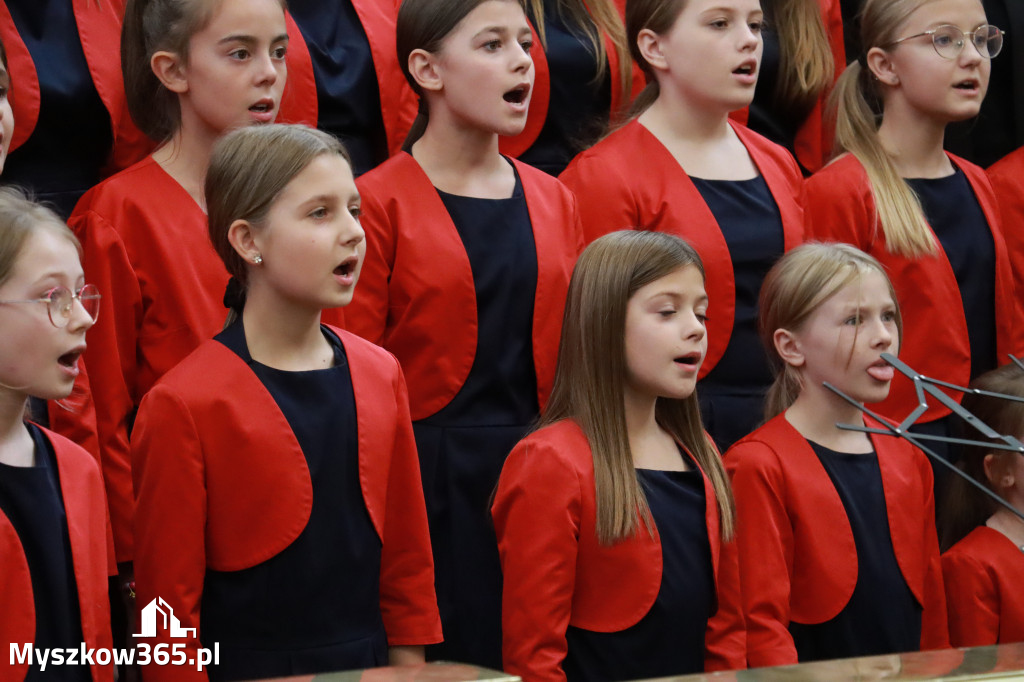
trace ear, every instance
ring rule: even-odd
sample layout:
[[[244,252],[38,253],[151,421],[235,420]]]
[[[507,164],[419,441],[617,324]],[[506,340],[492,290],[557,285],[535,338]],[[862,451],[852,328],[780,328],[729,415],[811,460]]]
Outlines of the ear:
[[[242,259],[248,264],[255,264],[258,257],[262,257],[261,252],[256,242],[256,236],[252,224],[245,220],[240,219],[233,222],[228,229],[228,238],[229,242]]]
[[[805,363],[805,358],[796,335],[791,331],[784,329],[777,329],[773,335],[773,340],[776,351],[782,360],[788,365],[795,367],[802,367]]]
[[[898,73],[889,53],[878,47],[873,47],[867,52],[866,56],[867,66],[876,80],[886,85],[893,87],[899,85],[900,81]]]
[[[661,39],[659,35],[650,29],[645,28],[639,31],[637,38],[637,45],[640,53],[647,62],[653,69],[664,71],[668,69],[667,61],[664,55],[661,44]]]
[[[422,49],[415,49],[409,54],[408,63],[410,75],[423,91],[431,91],[436,92],[442,90],[443,82],[437,62],[437,56]]]
[[[158,51],[153,54],[150,61],[150,65],[153,72],[165,88],[177,94],[181,94],[188,91],[188,82],[184,62],[177,53],[165,51]]]
[[[995,489],[1000,490],[1012,487],[1015,483],[1015,478],[1013,474],[1013,467],[1007,466],[1006,459],[1008,458],[999,456],[993,453],[985,454],[983,461],[983,467],[985,475],[987,479]]]

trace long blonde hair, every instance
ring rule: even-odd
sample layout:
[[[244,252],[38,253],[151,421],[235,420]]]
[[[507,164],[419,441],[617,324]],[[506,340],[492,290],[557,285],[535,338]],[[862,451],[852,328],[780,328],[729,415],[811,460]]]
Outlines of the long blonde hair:
[[[556,10],[584,35],[588,42],[597,64],[596,80],[600,81],[605,76],[606,68],[607,52],[602,33],[607,35],[613,43],[618,60],[621,102],[628,102],[632,86],[632,64],[623,21],[612,0],[556,0]],[[528,0],[532,15],[535,19],[538,34],[543,46],[547,48],[544,6],[544,0]],[[611,112],[614,119],[618,112]]]
[[[764,4],[770,23],[779,39],[780,59],[778,78],[773,96],[776,102],[784,104],[787,110],[799,112],[801,118],[809,112],[818,98],[832,85],[835,78],[836,69],[829,40],[818,0],[765,0]]]
[[[836,150],[849,152],[857,158],[865,169],[874,200],[876,215],[875,229],[882,229],[888,251],[911,258],[937,253],[937,243],[927,223],[919,199],[901,175],[882,145],[877,132],[884,112],[878,83],[871,71],[862,63],[855,61],[848,66],[838,80],[831,97],[830,108],[836,118]],[[866,0],[861,12],[861,42],[865,54],[871,48],[888,46],[899,37],[899,31],[911,14],[932,0]]]
[[[589,245],[577,262],[569,287],[552,396],[539,424],[545,426],[563,419],[573,419],[587,436],[593,454],[597,509],[596,532],[601,543],[610,544],[637,534],[641,518],[649,531],[653,529],[646,498],[637,478],[628,439],[624,410],[625,360],[625,321],[628,300],[638,289],[681,268],[692,265],[704,273],[698,254],[683,240],[670,234],[643,231],[619,231],[603,236]],[[687,448],[713,484],[721,519],[721,536],[726,539],[733,535],[733,496],[721,460],[703,428],[695,392],[685,400],[659,398],[656,404],[657,423]]]
[[[775,369],[775,379],[767,394],[765,408],[765,418],[770,419],[785,411],[796,399],[802,388],[799,373],[791,366],[781,361],[775,349],[774,334],[779,328],[797,332],[812,314],[829,298],[848,285],[857,281],[868,271],[876,271],[885,278],[892,299],[896,305],[896,325],[902,338],[902,320],[895,291],[882,266],[875,258],[848,244],[808,242],[788,252],[769,270],[763,282],[759,297],[759,331],[762,342]]]

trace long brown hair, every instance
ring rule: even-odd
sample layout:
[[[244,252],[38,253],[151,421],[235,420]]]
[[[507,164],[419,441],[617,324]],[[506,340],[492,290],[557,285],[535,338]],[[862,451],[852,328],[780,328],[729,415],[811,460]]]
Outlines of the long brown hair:
[[[902,339],[902,319],[895,291],[882,266],[875,258],[848,244],[808,242],[784,254],[769,271],[763,281],[759,297],[759,331],[762,342],[775,369],[775,379],[766,396],[765,418],[770,419],[785,411],[796,399],[802,388],[799,374],[793,367],[781,361],[775,348],[774,335],[779,328],[797,332],[818,307],[844,287],[859,280],[866,271],[876,271],[885,277],[890,295],[896,306],[896,325]]]
[[[211,243],[231,276],[239,283],[243,295],[247,283],[248,265],[231,244],[228,237],[230,227],[236,220],[245,220],[258,228],[262,225],[275,201],[288,184],[316,158],[325,154],[337,154],[351,165],[351,160],[342,143],[330,134],[299,124],[268,124],[237,129],[220,138],[214,146],[204,188],[208,214],[208,230]],[[237,313],[233,308],[225,325],[232,323]]]
[[[983,524],[998,508],[998,503],[982,493],[958,476],[952,476],[945,499],[938,509],[939,538],[943,552],[964,537],[976,527]],[[967,392],[964,396],[961,405],[1000,435],[1008,435],[1020,439],[1024,438],[1024,403]],[[958,467],[976,481],[995,492],[995,487],[986,472],[984,463],[987,455],[991,454],[1000,460],[1001,467],[1024,455],[1010,451],[994,449],[982,445],[972,446],[960,446]],[[1024,398],[1024,370],[1012,363],[983,374],[971,382],[970,388]],[[965,423],[959,423],[959,437],[975,441],[1001,442],[995,439],[989,439]]]
[[[865,169],[875,204],[875,229],[881,229],[889,252],[913,258],[937,253],[937,245],[925,218],[919,199],[903,178],[881,143],[878,133],[883,114],[883,104],[878,82],[869,68],[854,60],[849,64],[837,82],[830,99],[830,109],[836,119],[836,151],[852,153]],[[860,14],[862,54],[875,47],[883,49],[897,39],[905,22],[913,13],[932,0],[866,0]]]
[[[764,0],[767,18],[779,41],[780,59],[777,82],[773,98],[801,118],[805,117],[816,101],[835,81],[836,67],[818,0]]]
[[[645,75],[647,83],[643,90],[637,95],[630,110],[630,117],[636,117],[652,105],[660,93],[660,87],[655,77],[653,69],[641,53],[637,41],[641,30],[648,29],[659,35],[668,33],[685,7],[687,0],[627,0],[625,16],[626,37],[632,57]]]
[[[597,509],[596,531],[600,542],[610,544],[638,533],[641,518],[650,531],[652,527],[647,500],[638,481],[630,449],[624,412],[625,360],[625,320],[628,301],[638,289],[687,265],[704,272],[699,256],[683,239],[664,233],[640,231],[619,231],[604,236],[591,243],[577,261],[569,287],[552,395],[539,423],[542,427],[566,418],[575,421],[587,436],[593,454]],[[687,448],[713,484],[721,519],[722,538],[730,538],[733,532],[733,497],[720,457],[703,428],[695,392],[685,400],[659,398],[656,404],[657,423]]]
[[[408,63],[411,53],[418,48],[430,53],[438,53],[442,48],[444,40],[459,24],[462,20],[486,0],[402,0],[396,20],[396,49],[401,70],[414,92],[421,98],[417,116],[401,148],[407,152],[426,130],[429,114],[422,90],[411,74]],[[524,0],[504,0],[518,3],[525,10]]]

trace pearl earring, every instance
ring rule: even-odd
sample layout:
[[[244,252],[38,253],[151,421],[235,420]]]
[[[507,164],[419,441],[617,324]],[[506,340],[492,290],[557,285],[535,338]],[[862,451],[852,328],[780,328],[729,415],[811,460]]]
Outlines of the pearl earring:
[[[257,265],[261,264],[263,261],[263,259],[261,255],[257,253],[254,257],[253,259],[253,263]]]

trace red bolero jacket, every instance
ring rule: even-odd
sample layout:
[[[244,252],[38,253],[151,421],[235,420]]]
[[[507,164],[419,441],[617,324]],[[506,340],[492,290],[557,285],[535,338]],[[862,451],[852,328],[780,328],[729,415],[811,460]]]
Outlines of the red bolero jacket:
[[[1001,211],[1003,232],[1013,272],[1018,302],[1024,308],[1021,298],[1024,293],[1024,146],[989,167],[987,173]]]
[[[1024,594],[1020,589],[1024,579],[1024,555],[1016,545],[1000,532],[986,526],[979,526],[941,556],[946,585],[951,644],[956,647],[983,646],[1024,641]]]
[[[651,608],[661,588],[662,552],[656,529],[654,538],[642,530],[632,538],[607,547],[598,542],[596,532],[596,502],[592,454],[586,436],[573,420],[564,420],[529,435],[514,448],[504,465],[492,509],[504,575],[503,612],[503,655],[505,670],[529,680],[565,680],[561,666],[567,652],[566,632],[568,625],[600,632],[617,632],[638,623]],[[705,475],[706,519],[719,609],[709,621],[705,640],[707,670],[745,668],[745,640],[735,543],[721,543],[717,502],[710,482]]]
[[[863,166],[852,154],[846,154],[807,180],[806,229],[808,238],[849,243],[877,258],[885,268],[897,294],[903,318],[900,358],[920,374],[964,386],[970,381],[970,347],[962,300],[951,265],[940,247],[937,257],[911,259],[888,252],[881,228],[875,229],[875,205]],[[1024,349],[1024,320],[1020,319],[1011,270],[1011,262],[1003,236],[995,195],[982,169],[953,155],[948,157],[962,170],[969,182],[988,222],[995,248],[995,311],[998,361],[1005,364],[1008,353],[1020,354]],[[897,373],[888,398],[876,409],[891,419],[902,421],[917,405],[913,382]],[[920,421],[931,421],[949,414],[948,409],[931,399],[931,406]],[[936,342],[936,328],[942,329],[940,344]],[[952,391],[950,396],[959,401],[962,394]]]
[[[852,596],[858,577],[857,555],[851,526],[838,493],[807,440],[786,420],[783,413],[731,447],[724,457],[736,500],[740,571],[747,628],[748,662],[751,667],[797,664],[797,653],[787,627],[791,621],[806,624],[824,623],[839,614]],[[923,607],[921,649],[948,648],[945,598],[934,517],[932,468],[921,451],[894,436],[870,436],[878,457],[893,549],[901,572],[918,603]],[[879,426],[868,418],[867,426]]]
[[[358,179],[357,185],[362,196],[362,223],[367,235],[367,252],[354,298],[345,311],[346,328],[391,351],[399,359],[408,382],[413,421],[423,419],[439,411],[455,397],[468,377],[477,349],[477,308],[474,281],[468,256],[457,231],[437,191],[414,158],[404,151]],[[568,282],[582,243],[575,198],[559,181],[532,167],[513,160],[522,183],[535,239],[538,271],[533,316],[533,356],[537,379],[539,404],[543,407],[552,387]]]
[[[388,147],[391,154],[399,152],[417,112],[417,99],[400,68],[396,51],[396,24],[398,4],[379,0],[351,0],[367,38],[372,57],[380,95],[381,111]],[[299,122],[316,127],[318,119],[318,107],[316,86],[309,49],[292,17],[288,14],[289,51],[288,56],[288,85],[277,122]]]
[[[735,314],[735,280],[728,246],[715,218],[685,171],[659,140],[638,121],[634,120],[574,159],[560,177],[578,198],[586,243],[612,231],[631,228],[666,232],[681,236],[696,249],[703,262],[710,305],[708,316],[708,350],[698,376],[707,376],[725,352],[732,332]],[[784,232],[784,247],[787,251],[803,242],[802,176],[792,156],[782,147],[738,124],[732,125],[767,184],[779,209]]]
[[[233,571],[254,566],[280,553],[298,537],[308,522],[313,502],[312,484],[304,455],[284,415],[247,363],[218,341],[208,340],[159,382],[142,402],[132,439],[132,472],[135,485],[137,546],[135,572],[139,608],[159,596],[172,606],[183,627],[199,629],[203,583],[206,570]],[[389,645],[421,645],[442,641],[433,580],[433,564],[418,462],[401,369],[391,355],[354,335],[338,330],[348,358],[357,413],[360,482],[366,507],[381,544],[380,606]],[[189,679],[181,667],[162,669],[169,680]],[[193,657],[199,641],[193,637],[185,645]]]
[[[86,647],[111,649],[112,643],[107,577],[108,571],[108,539],[106,509],[102,478],[93,457],[81,448],[60,435],[44,431],[54,448],[66,518],[80,608],[82,630]],[[32,581],[22,545],[13,526],[4,514],[0,511],[0,614],[0,642],[22,645],[34,642],[36,630]],[[93,682],[113,682],[113,666],[93,665],[91,671]],[[18,680],[24,679],[28,664],[5,667]]]
[[[534,67],[535,79],[525,126],[522,132],[514,136],[500,138],[500,149],[502,153],[516,158],[530,148],[536,141],[546,121],[550,102],[550,85],[551,77],[546,55],[535,27],[531,24],[532,37],[535,47],[531,52]],[[610,120],[613,125],[623,116],[634,98],[644,88],[645,80],[642,70],[631,59],[632,69],[632,82],[628,98],[623,96],[619,57],[612,40],[608,35],[603,34],[607,59],[607,66],[611,89]],[[624,22],[625,0],[613,0]]]

